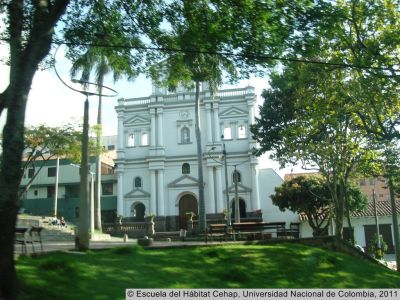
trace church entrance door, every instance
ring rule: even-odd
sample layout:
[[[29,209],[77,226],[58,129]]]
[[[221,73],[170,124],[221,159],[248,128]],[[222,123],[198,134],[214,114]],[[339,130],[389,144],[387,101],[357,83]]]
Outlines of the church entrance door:
[[[196,199],[193,195],[187,194],[183,196],[182,196],[179,201],[179,228],[182,229],[187,229],[187,222],[188,218],[187,213],[191,212],[195,213],[195,217],[192,219],[197,219],[198,217],[198,204]]]

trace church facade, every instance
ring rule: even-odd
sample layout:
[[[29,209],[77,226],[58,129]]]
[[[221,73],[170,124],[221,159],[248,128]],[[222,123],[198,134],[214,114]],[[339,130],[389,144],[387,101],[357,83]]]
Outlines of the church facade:
[[[118,116],[118,137],[116,171],[118,178],[117,209],[120,216],[141,220],[146,215],[169,218],[175,228],[184,228],[188,213],[198,214],[198,169],[195,130],[195,93],[181,88],[172,94],[160,87],[153,87],[153,93],[148,97],[125,99],[119,99],[116,109]],[[291,213],[283,213],[273,206],[269,197],[275,187],[283,181],[272,169],[259,169],[257,158],[252,154],[256,145],[250,134],[249,127],[255,120],[256,96],[253,87],[219,90],[214,97],[204,85],[200,93],[200,122],[203,158],[203,170],[205,203],[207,219],[234,212],[234,197],[238,195],[241,218],[255,217],[261,210],[264,218],[270,221],[298,221],[298,216]],[[225,146],[226,152],[227,169],[226,174],[222,152]]]

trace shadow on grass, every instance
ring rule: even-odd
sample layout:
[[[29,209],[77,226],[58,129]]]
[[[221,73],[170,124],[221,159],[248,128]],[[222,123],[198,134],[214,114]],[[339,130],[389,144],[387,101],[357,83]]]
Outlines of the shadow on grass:
[[[234,245],[178,249],[145,250],[140,247],[126,247],[100,251],[90,251],[83,255],[63,253],[54,253],[34,258],[27,257],[19,259],[17,263],[18,272],[24,287],[23,299],[37,299],[39,294],[41,299],[125,299],[125,288],[300,288],[400,288],[400,277],[397,273],[355,257],[296,244],[280,244],[278,245]]]

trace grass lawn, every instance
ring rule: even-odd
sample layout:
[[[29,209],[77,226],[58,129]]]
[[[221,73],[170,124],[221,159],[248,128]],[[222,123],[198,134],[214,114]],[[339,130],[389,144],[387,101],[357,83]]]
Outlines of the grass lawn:
[[[125,288],[400,288],[400,274],[396,272],[356,257],[298,244],[277,244],[273,245],[232,245],[209,247],[151,250],[145,250],[139,247],[129,247],[98,251],[90,251],[85,254],[53,253],[35,257],[20,257],[17,261],[17,269],[23,291],[23,299],[125,299]]]

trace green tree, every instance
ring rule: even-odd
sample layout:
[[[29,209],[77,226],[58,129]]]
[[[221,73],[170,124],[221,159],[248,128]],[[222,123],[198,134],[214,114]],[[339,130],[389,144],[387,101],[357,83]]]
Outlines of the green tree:
[[[278,206],[281,211],[289,210],[296,213],[306,215],[309,224],[313,231],[313,236],[319,236],[324,233],[331,222],[332,214],[334,203],[330,188],[323,178],[312,176],[299,176],[286,181],[280,186],[275,188],[275,194],[270,196],[274,205]],[[349,203],[348,208],[350,213],[363,210],[366,208],[368,201],[367,199],[358,188],[350,185],[348,188],[348,195]]]
[[[14,231],[17,216],[19,183],[22,175],[22,164],[21,160],[24,147],[24,123],[26,104],[34,75],[39,65],[49,52],[56,24],[64,13],[69,2],[68,0],[50,1],[37,1],[8,0],[0,2],[0,9],[2,13],[5,26],[1,33],[8,41],[10,48],[9,62],[10,66],[9,77],[9,84],[0,95],[0,114],[7,108],[7,117],[2,136],[3,153],[0,170],[0,298],[13,299],[17,298],[18,290],[16,274],[14,264]]]
[[[399,9],[400,4],[399,0],[379,0],[375,1],[361,0],[349,0],[337,2],[331,15],[335,18],[325,22],[328,26],[320,24],[320,35],[324,36],[328,33],[335,35],[335,39],[324,43],[324,47],[328,47],[334,51],[338,60],[347,64],[359,66],[353,69],[348,79],[350,87],[348,93],[355,107],[354,113],[359,117],[360,126],[366,131],[366,135],[372,142],[383,146],[381,150],[382,157],[381,171],[377,173],[384,176],[388,179],[390,193],[397,266],[397,270],[400,271],[400,241],[399,226],[397,218],[394,188],[399,153],[397,146],[400,135],[398,128],[400,121],[399,110],[400,106],[399,87],[400,79],[398,67],[398,59],[400,51],[400,38],[398,34],[400,27],[400,13]]]
[[[180,84],[190,88],[194,82],[195,90],[195,131],[197,146],[197,155],[199,190],[199,208],[200,230],[205,230],[206,222],[204,193],[202,143],[199,119],[201,100],[200,83],[208,83],[213,98],[217,88],[224,81],[228,80],[233,82],[240,78],[248,76],[250,72],[257,72],[257,66],[271,66],[276,62],[257,59],[256,55],[249,55],[254,52],[264,55],[281,53],[285,49],[289,48],[289,38],[294,31],[295,15],[290,13],[290,6],[303,10],[302,6],[309,1],[285,2],[277,4],[270,1],[229,1],[192,0],[188,1],[173,1],[166,7],[165,12],[166,19],[170,25],[166,30],[155,39],[155,43],[165,50],[163,62],[151,68],[150,72],[154,81],[171,89],[175,88]]]
[[[265,100],[260,112],[260,116],[251,130],[254,136],[264,151],[272,151],[272,157],[278,160],[282,166],[301,162],[305,168],[315,168],[319,170],[329,186],[334,204],[334,208],[336,235],[342,237],[343,220],[348,199],[347,194],[350,179],[357,170],[377,156],[374,146],[365,136],[360,128],[354,115],[352,103],[347,93],[346,80],[348,73],[345,69],[329,68],[307,64],[288,65],[282,74],[274,74],[271,78],[271,90],[264,91],[263,96]]]
[[[275,194],[270,196],[274,205],[278,206],[281,211],[289,210],[296,213],[306,215],[308,223],[313,231],[313,236],[319,236],[323,234],[330,224],[331,214],[333,203],[330,191],[328,187],[323,180],[316,177],[309,177],[299,176],[283,183],[282,185],[275,188]]]

